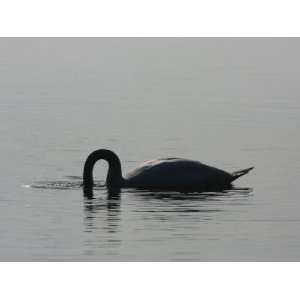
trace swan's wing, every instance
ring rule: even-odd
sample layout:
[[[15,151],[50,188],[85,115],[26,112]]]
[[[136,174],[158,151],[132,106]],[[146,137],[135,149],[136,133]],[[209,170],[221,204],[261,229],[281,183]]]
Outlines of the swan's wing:
[[[206,186],[209,182],[218,181],[225,176],[230,176],[231,175],[219,169],[200,163],[202,162],[177,158],[169,158],[165,159],[153,160],[145,163],[128,174],[127,177],[128,182],[135,186],[152,187],[171,187],[186,188],[184,187]]]

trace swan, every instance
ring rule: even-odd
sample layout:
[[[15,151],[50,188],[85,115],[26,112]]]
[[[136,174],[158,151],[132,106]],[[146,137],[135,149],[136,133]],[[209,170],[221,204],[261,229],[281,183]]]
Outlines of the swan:
[[[145,162],[129,173],[126,177],[122,177],[121,162],[117,155],[112,151],[105,149],[100,149],[91,153],[87,158],[84,165],[83,174],[83,187],[86,189],[91,189],[94,183],[93,176],[93,169],[96,162],[102,159],[107,161],[109,166],[106,181],[106,186],[113,189],[126,188],[157,189],[180,190],[208,190],[223,189],[230,186],[233,181],[249,172],[253,167],[230,173],[214,167],[206,165],[198,161],[188,159],[176,158],[165,158],[153,160]]]

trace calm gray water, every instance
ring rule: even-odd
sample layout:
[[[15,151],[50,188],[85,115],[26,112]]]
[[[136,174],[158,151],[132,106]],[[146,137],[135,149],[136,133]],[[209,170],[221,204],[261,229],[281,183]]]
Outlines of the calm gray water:
[[[0,41],[0,90],[1,174],[0,189],[0,260],[5,261],[298,261],[300,257],[300,202],[299,198],[300,156],[299,130],[300,126],[300,59],[300,39],[199,38],[153,39],[140,38],[122,39],[1,39]],[[235,183],[237,189],[223,193],[200,194],[158,193],[126,189],[119,195],[110,198],[102,185],[108,168],[105,162],[99,162],[94,171],[98,181],[93,200],[84,199],[80,185],[83,163],[89,153],[98,148],[107,148],[115,151],[120,157],[124,174],[145,160],[162,157],[175,156],[195,159],[231,171],[255,165],[255,169]]]

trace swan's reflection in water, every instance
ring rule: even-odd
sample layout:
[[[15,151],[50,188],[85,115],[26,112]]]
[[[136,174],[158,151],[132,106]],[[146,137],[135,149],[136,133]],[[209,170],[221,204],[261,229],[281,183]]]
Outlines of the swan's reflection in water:
[[[252,188],[234,188],[217,192],[207,192],[159,191],[131,189],[122,189],[122,197],[127,198],[123,207],[127,214],[132,214],[136,217],[144,219],[162,221],[174,220],[174,218],[179,220],[192,218],[197,220],[198,222],[211,220],[215,213],[221,212],[225,209],[224,204],[230,202],[230,205],[247,205],[246,199],[252,194]],[[109,234],[118,232],[121,220],[121,189],[107,189],[103,186],[95,188],[97,195],[99,192],[102,196],[98,197],[94,197],[94,191],[84,191],[85,200],[84,201],[84,206],[87,230],[85,231],[90,232],[97,228],[93,222],[97,217],[98,213],[103,221],[103,215],[107,216],[101,230],[106,229]]]
[[[84,207],[87,230],[85,231],[89,232],[94,229],[94,224],[93,222],[96,217],[96,213],[100,212],[102,211],[106,213],[106,221],[107,225],[106,228],[108,233],[113,233],[117,231],[117,227],[120,220],[120,206],[121,194],[119,189],[115,190],[108,190],[104,187],[100,188],[100,189],[104,195],[106,191],[106,196],[98,197],[94,197],[93,191],[88,191],[84,190]]]
[[[206,222],[213,219],[216,213],[222,212],[226,209],[226,205],[236,199],[241,204],[245,204],[244,200],[251,194],[252,190],[248,188],[232,188],[234,189],[217,192],[191,192],[145,191],[128,191],[128,193],[142,205],[136,205],[136,212],[142,215],[144,219],[149,219],[166,222],[175,222],[172,224],[185,224],[191,222],[197,223]]]
[[[152,257],[154,251],[157,258],[163,253],[167,257],[172,257],[179,260],[185,257],[198,257],[199,247],[210,244],[212,240],[222,238],[222,224],[227,221],[236,220],[237,216],[240,216],[243,210],[247,211],[248,207],[253,202],[249,201],[252,194],[252,188],[232,188],[227,190],[215,192],[207,192],[161,191],[130,189],[115,190],[107,189],[102,182],[98,181],[93,190],[83,190],[85,198],[80,200],[83,217],[82,231],[83,235],[83,254],[87,260],[93,260],[97,257],[105,257],[105,260],[117,260],[121,257],[125,260],[131,261],[138,257]],[[71,181],[38,182],[31,186],[33,188],[53,190],[74,190],[74,196],[82,189],[82,181],[77,177]]]
[[[108,235],[115,234],[120,230],[121,216],[121,203],[123,212],[126,219],[134,217],[134,222],[141,220],[169,221],[171,220],[181,222],[185,220],[190,221],[192,217],[196,223],[213,219],[215,214],[226,210],[230,213],[234,206],[238,206],[249,205],[247,200],[252,194],[252,189],[234,186],[227,190],[216,191],[212,192],[190,191],[177,191],[157,190],[135,189],[107,189],[103,181],[96,181],[93,189],[87,189],[83,187],[84,203],[83,201],[85,225],[85,232],[92,232],[99,231],[106,232]],[[82,182],[79,177],[71,177],[72,181],[64,181],[38,182],[32,185],[33,188],[46,189],[66,190],[82,188]],[[142,226],[141,222],[138,226]],[[107,238],[111,239],[111,235]]]
[[[112,191],[113,190],[108,191],[105,187],[97,188],[97,194],[100,193],[100,197],[94,197],[93,193],[86,194],[84,191],[84,216],[85,232],[88,234],[85,243],[86,249],[85,254],[91,257],[95,255],[100,248],[105,249],[101,251],[107,251],[106,255],[113,257],[114,251],[120,247],[121,243],[121,239],[118,235],[120,230],[121,214],[120,204],[121,196],[120,191],[116,190]]]

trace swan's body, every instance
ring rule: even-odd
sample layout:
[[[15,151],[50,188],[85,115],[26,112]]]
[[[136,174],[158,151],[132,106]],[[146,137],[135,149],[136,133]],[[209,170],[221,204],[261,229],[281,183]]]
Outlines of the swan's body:
[[[187,189],[196,188],[203,189],[213,185],[216,186],[222,186],[230,183],[231,176],[229,173],[206,165],[196,161],[178,158],[165,158],[163,159],[159,159],[146,162],[128,174],[126,178],[129,186],[152,188],[170,188]]]
[[[135,169],[124,178],[122,177],[121,164],[117,155],[109,150],[101,149],[93,152],[89,155],[84,165],[83,180],[84,187],[88,188],[93,186],[93,169],[94,165],[98,160],[103,159],[107,161],[109,166],[106,182],[107,187],[112,188],[117,188],[126,187],[152,189],[195,190],[202,190],[226,188],[237,178],[249,172],[254,167],[231,173],[203,164],[197,161],[179,158],[167,158],[148,161],[144,163],[139,167]]]

